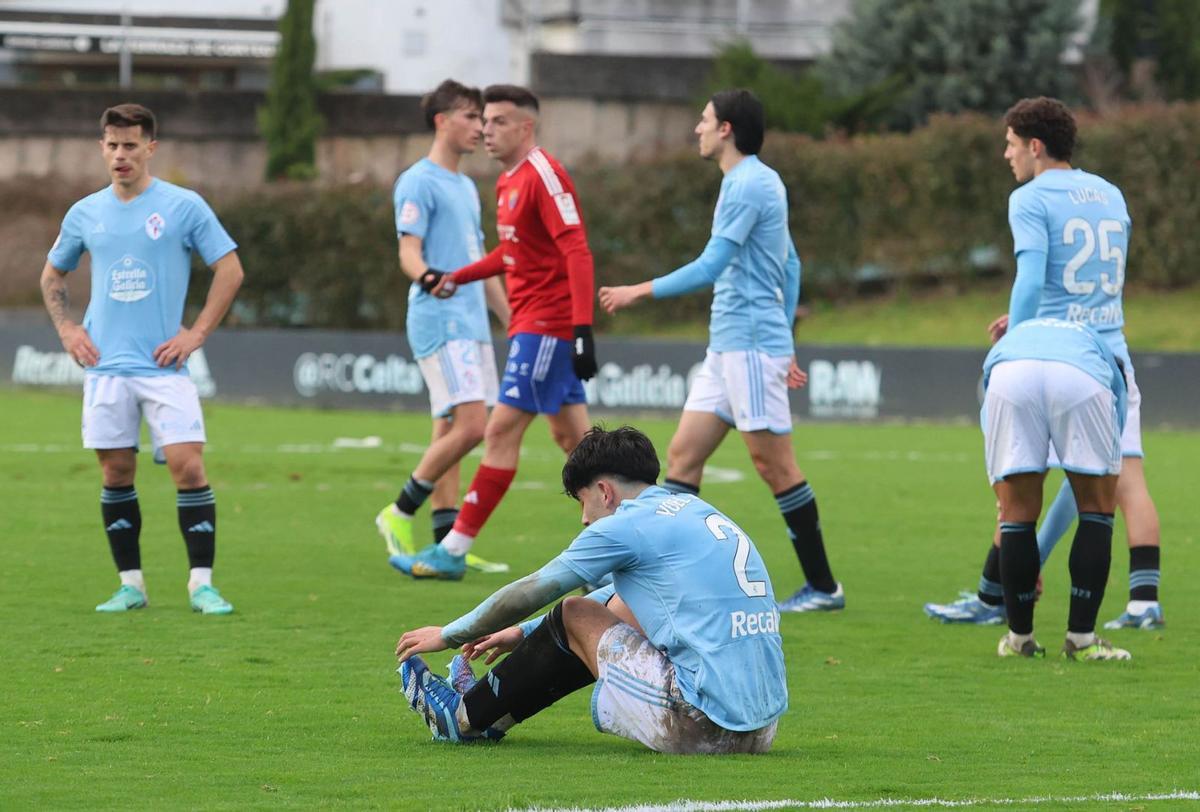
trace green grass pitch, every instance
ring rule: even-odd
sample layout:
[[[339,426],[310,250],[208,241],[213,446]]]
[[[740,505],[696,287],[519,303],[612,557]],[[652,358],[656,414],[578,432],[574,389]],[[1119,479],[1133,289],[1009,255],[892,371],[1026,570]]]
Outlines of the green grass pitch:
[[[208,406],[208,467],[220,511],[216,581],[238,610],[232,617],[202,617],[187,610],[185,553],[176,524],[173,489],[164,468],[145,462],[137,481],[144,519],[142,546],[151,607],[122,616],[99,616],[91,610],[116,584],[99,517],[99,475],[93,456],[79,448],[77,396],[0,390],[0,614],[4,626],[0,656],[0,809],[143,808],[263,809],[332,807],[418,809],[629,805],[694,800],[1052,799],[1115,792],[1139,795],[1200,788],[1200,711],[1195,460],[1200,459],[1200,434],[1147,432],[1147,473],[1163,519],[1165,631],[1112,633],[1134,656],[1133,662],[1095,665],[996,658],[1000,628],[945,627],[924,618],[920,606],[974,585],[995,517],[976,427],[801,425],[795,433],[797,457],[817,492],[831,561],[849,596],[844,613],[783,618],[791,702],[772,752],[759,757],[667,757],[593,730],[583,691],[517,728],[498,747],[438,745],[401,700],[392,649],[403,629],[456,618],[509,577],[471,575],[459,584],[413,582],[390,570],[371,520],[416,462],[430,430],[425,416]],[[512,563],[515,577],[538,567],[570,541],[579,526],[578,506],[560,493],[560,455],[542,423],[534,423],[514,488],[479,539],[480,554]],[[703,495],[746,528],[768,562],[777,596],[791,593],[801,576],[771,496],[754,475],[738,438],[730,437],[714,457]],[[1038,636],[1053,654],[1060,644],[1067,610],[1067,540],[1047,565]],[[1126,596],[1127,556],[1119,523],[1102,621],[1120,613]],[[635,420],[664,451],[673,421]],[[337,447],[337,439],[383,437],[376,448]],[[1178,806],[1177,801],[1102,804],[1110,808]],[[1049,800],[1038,808],[1078,808],[1067,801]],[[427,512],[417,523],[421,537],[428,535]],[[428,658],[441,671],[450,657]]]

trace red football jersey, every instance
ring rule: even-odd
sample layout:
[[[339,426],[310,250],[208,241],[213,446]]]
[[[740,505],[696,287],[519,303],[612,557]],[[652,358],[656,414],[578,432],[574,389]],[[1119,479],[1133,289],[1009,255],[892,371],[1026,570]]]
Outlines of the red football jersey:
[[[507,291],[512,313],[508,334],[528,332],[572,340],[574,325],[591,325],[593,317],[594,267],[572,181],[563,166],[537,146],[522,161],[497,180],[497,227],[500,243],[496,250],[506,275]],[[494,267],[495,259],[491,256],[454,274],[457,281],[489,275],[486,270]]]

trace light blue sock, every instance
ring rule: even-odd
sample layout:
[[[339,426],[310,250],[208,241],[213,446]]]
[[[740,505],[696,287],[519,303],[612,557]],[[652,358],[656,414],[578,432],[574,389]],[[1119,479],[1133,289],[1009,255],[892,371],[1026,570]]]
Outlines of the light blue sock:
[[[1040,560],[1043,567],[1059,541],[1070,529],[1077,516],[1077,508],[1076,501],[1068,479],[1064,478],[1063,483],[1043,519],[1037,533]]]

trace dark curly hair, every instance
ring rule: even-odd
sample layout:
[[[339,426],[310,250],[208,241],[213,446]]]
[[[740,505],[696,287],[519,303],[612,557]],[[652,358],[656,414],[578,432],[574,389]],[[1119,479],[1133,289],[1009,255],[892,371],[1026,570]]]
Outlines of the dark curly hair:
[[[660,472],[660,464],[655,450],[647,435],[632,427],[625,426],[609,431],[600,426],[592,426],[570,454],[562,471],[562,481],[565,492],[577,500],[579,490],[589,486],[602,476],[611,476],[629,483],[655,484]]]
[[[1076,122],[1070,110],[1059,100],[1047,97],[1021,99],[1005,113],[1005,124],[1019,137],[1026,140],[1036,138],[1043,143],[1050,158],[1062,161],[1070,161],[1076,142]]]

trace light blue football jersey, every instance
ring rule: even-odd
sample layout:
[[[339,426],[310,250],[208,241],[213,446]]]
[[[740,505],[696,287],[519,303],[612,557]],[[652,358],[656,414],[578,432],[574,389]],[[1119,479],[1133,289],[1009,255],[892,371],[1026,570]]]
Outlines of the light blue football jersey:
[[[65,215],[59,236],[47,257],[52,266],[63,272],[75,270],[83,251],[91,255],[91,298],[82,324],[100,353],[99,363],[88,371],[112,375],[145,376],[176,374],[175,366],[159,367],[152,356],[155,348],[180,332],[190,276],[192,251],[210,266],[237,247],[205,201],[198,194],[155,177],[145,191],[130,202],[122,202],[110,186],[79,200]]]
[[[1126,412],[1126,384],[1124,375],[1110,346],[1096,331],[1079,322],[1039,317],[1022,322],[1008,332],[991,348],[983,363],[985,389],[994,366],[1007,361],[1022,360],[1041,360],[1067,363],[1085,372],[1103,385],[1110,388],[1116,397],[1119,423],[1123,429]]]
[[[1128,362],[1128,350],[1123,333],[1123,311],[1122,296],[1131,227],[1131,222],[1121,190],[1106,180],[1078,169],[1052,169],[1043,172],[1010,194],[1009,219],[1014,241],[1014,255],[1028,249],[1047,253],[1047,273],[1036,316],[1084,323],[1101,334],[1116,355]]]
[[[750,539],[728,517],[695,496],[673,494],[655,485],[621,504],[615,513],[588,526],[557,559],[587,581],[595,583],[611,572],[616,592],[632,610],[650,641],[673,662],[682,696],[723,728],[741,731],[759,729],[786,711],[788,696],[777,608],[766,566]]]
[[[715,282],[710,323],[710,348],[716,351],[757,350],[772,356],[791,356],[794,352],[790,303],[785,303],[785,293],[788,289],[786,263],[790,244],[787,193],[779,175],[753,155],[746,157],[724,176],[713,219],[712,236],[727,238],[741,247]]]
[[[483,258],[483,248],[479,195],[474,183],[463,174],[449,171],[425,157],[401,174],[394,187],[395,220],[398,236],[408,234],[421,238],[423,260],[433,269],[450,272]],[[410,286],[406,324],[408,340],[415,358],[426,357],[450,340],[470,340],[487,342],[491,340],[483,285],[481,281],[460,286],[454,296],[443,300],[425,293],[416,281]]]

